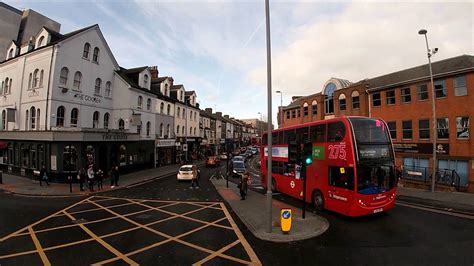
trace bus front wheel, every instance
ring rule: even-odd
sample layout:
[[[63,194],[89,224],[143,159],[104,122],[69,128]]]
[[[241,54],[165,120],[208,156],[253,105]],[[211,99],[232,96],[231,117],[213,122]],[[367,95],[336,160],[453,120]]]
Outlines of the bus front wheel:
[[[312,198],[313,204],[316,210],[321,211],[324,209],[324,197],[320,190],[313,192],[313,194]]]

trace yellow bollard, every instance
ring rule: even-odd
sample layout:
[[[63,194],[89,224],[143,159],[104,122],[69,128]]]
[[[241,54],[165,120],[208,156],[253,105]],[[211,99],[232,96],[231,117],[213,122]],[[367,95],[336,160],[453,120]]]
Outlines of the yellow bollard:
[[[292,221],[292,216],[291,209],[281,209],[280,217],[280,221],[281,231],[284,233],[289,233],[291,229]]]

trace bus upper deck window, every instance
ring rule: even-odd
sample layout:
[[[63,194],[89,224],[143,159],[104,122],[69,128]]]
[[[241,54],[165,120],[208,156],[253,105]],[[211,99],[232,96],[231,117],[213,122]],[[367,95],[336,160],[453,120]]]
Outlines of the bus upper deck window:
[[[344,139],[345,135],[345,127],[343,123],[341,122],[336,122],[328,124],[328,141],[340,141]]]

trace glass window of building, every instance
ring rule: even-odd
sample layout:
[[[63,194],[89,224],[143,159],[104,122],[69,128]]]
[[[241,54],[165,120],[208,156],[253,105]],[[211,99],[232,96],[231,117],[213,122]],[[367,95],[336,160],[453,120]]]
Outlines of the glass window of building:
[[[163,137],[163,133],[164,127],[163,123],[160,124],[159,132],[159,136],[160,138]]]
[[[121,145],[119,149],[119,163],[122,167],[122,165],[126,165],[126,152],[127,150],[125,145]]]
[[[144,87],[147,88],[148,86],[148,84],[149,78],[147,74],[145,74],[144,77]]]
[[[430,126],[429,119],[422,119],[424,120],[419,120],[419,139],[429,139],[430,137]]]
[[[403,135],[403,139],[412,139],[412,121],[410,120],[406,121],[402,121],[402,127]]]
[[[303,116],[306,116],[304,117],[308,116],[309,112],[309,107],[308,103],[305,102],[303,106]]]
[[[34,169],[38,169],[37,160],[36,145],[32,145],[34,144],[30,145],[30,150],[29,148],[30,152],[31,164],[30,167]]]
[[[136,130],[137,128],[137,134],[140,135],[141,135],[142,127],[142,121],[140,121],[139,125],[138,123]]]
[[[88,165],[96,163],[95,162],[95,149],[92,145],[88,145],[87,147],[86,145],[85,153]]]
[[[449,137],[449,122],[448,118],[438,118],[437,121],[437,132],[438,136],[436,136],[440,139],[448,139]]]
[[[29,121],[29,110],[26,110],[25,117],[25,130],[28,130],[29,128],[29,123],[28,125]]]
[[[95,89],[94,93],[98,95],[100,94],[101,86],[101,79],[99,78],[97,78],[95,82]]]
[[[360,107],[360,101],[359,92],[357,91],[353,91],[351,95],[352,99],[352,108],[355,109],[359,109]]]
[[[68,76],[69,71],[67,67],[63,67],[61,70],[60,74],[60,78],[59,83],[61,86],[67,86]]]
[[[457,134],[456,134],[458,139],[468,139],[469,137],[470,120],[469,117],[456,117],[456,128]]]
[[[397,139],[397,138],[396,121],[391,121],[387,122],[387,125],[389,129],[390,133],[392,139]]]
[[[65,146],[63,150],[63,169],[66,171],[76,171],[77,169],[77,151],[76,147],[72,145],[67,145],[69,146]]]
[[[59,127],[64,127],[64,120],[65,110],[64,106],[60,106],[57,108],[56,119],[56,126]]]
[[[6,111],[4,110],[2,111],[1,122],[2,122],[1,126],[2,130],[6,130]]]
[[[30,118],[31,120],[30,125],[30,129],[35,129],[36,127],[36,111],[35,107],[31,107],[30,110]]]
[[[119,124],[119,130],[124,130],[125,128],[124,129],[125,124],[123,119],[119,119],[118,126]]]
[[[39,87],[42,87],[43,86],[44,74],[44,70],[41,70],[40,73]]]
[[[167,114],[170,115],[171,115],[170,111],[171,107],[169,103],[167,106]]]
[[[342,111],[346,110],[346,98],[345,94],[340,94],[339,97],[339,110]]]
[[[80,90],[80,88],[82,76],[81,72],[77,71],[76,71],[74,76],[73,89],[78,90]]]
[[[313,117],[315,115],[317,115],[317,102],[318,101],[314,100],[312,102],[312,113]]]
[[[138,96],[137,103],[137,108],[140,109],[142,108],[142,103],[143,99],[142,96]]]
[[[151,124],[150,122],[147,122],[146,127],[146,134],[148,138],[150,136]]]
[[[301,117],[301,110],[299,109],[297,109],[297,117]]]
[[[169,138],[170,136],[170,132],[171,134],[170,129],[170,124],[167,125],[166,136],[165,134],[164,138]]]
[[[420,84],[418,85],[417,86],[417,97],[418,101],[428,100],[428,91],[427,84]]]
[[[286,111],[286,119],[290,119],[290,111]]]
[[[176,135],[179,135],[180,130],[180,126],[178,125],[177,124],[176,131]]]
[[[468,94],[467,89],[466,81],[466,77],[464,76],[460,76],[455,78],[454,77],[453,82],[454,92],[455,96],[464,96]]]
[[[335,89],[336,91],[336,86],[334,83],[330,83],[328,84],[327,84],[324,91],[325,99],[325,113],[327,114],[334,113],[334,107],[333,96]]]
[[[454,174],[453,171],[459,176],[459,185],[464,187],[468,186],[469,168],[469,161],[465,160],[444,160],[440,159],[439,161],[438,159],[438,169],[446,170],[444,172],[449,175],[449,177]],[[452,179],[447,180],[451,183]]]
[[[176,113],[178,119],[179,117],[180,119],[180,107],[177,107],[177,115]]]
[[[95,47],[93,53],[93,62],[98,63],[99,57],[99,48],[97,47]]]
[[[35,69],[33,73],[33,88],[35,88],[39,86],[39,69]]]
[[[21,166],[24,168],[29,168],[29,147],[23,144],[21,144],[21,149],[20,147],[21,153]]]
[[[291,110],[291,118],[296,118],[296,111],[295,110]]]
[[[93,114],[93,128],[98,128],[99,126],[99,117],[100,115],[98,111],[95,111]]]
[[[83,57],[87,59],[89,58],[90,46],[90,44],[89,43],[85,43],[84,46],[83,53]]]
[[[446,89],[446,81],[444,80],[439,80],[434,82],[435,97],[438,98],[443,98],[447,96]]]
[[[112,82],[108,81],[106,83],[105,93],[105,97],[111,97],[111,83]]]
[[[107,129],[108,129],[109,125],[109,115],[110,117],[109,113],[105,113],[104,116],[104,128]]]
[[[401,102],[403,103],[407,103],[411,102],[411,91],[410,87],[406,88],[402,88],[401,91]]]
[[[375,106],[381,106],[381,97],[380,92],[377,92],[372,94],[372,105]]]
[[[147,100],[147,110],[150,111],[151,109],[151,100],[149,97]]]
[[[160,104],[160,113],[164,113],[164,104],[162,101]]]
[[[77,108],[73,108],[71,111],[71,117],[70,126],[73,127],[77,127],[78,121],[78,110]]]
[[[387,91],[385,92],[386,100],[386,104],[389,105],[394,105],[396,103],[395,96],[395,91],[393,90],[389,90],[391,91]]]

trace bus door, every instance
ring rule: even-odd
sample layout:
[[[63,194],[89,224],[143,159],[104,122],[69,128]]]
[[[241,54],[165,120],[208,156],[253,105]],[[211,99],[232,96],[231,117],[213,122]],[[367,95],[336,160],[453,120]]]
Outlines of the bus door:
[[[354,199],[354,190],[355,186],[354,179],[354,167],[349,167],[329,166],[328,171],[328,193],[326,201],[328,209],[336,210],[340,212],[344,210],[348,211]]]

